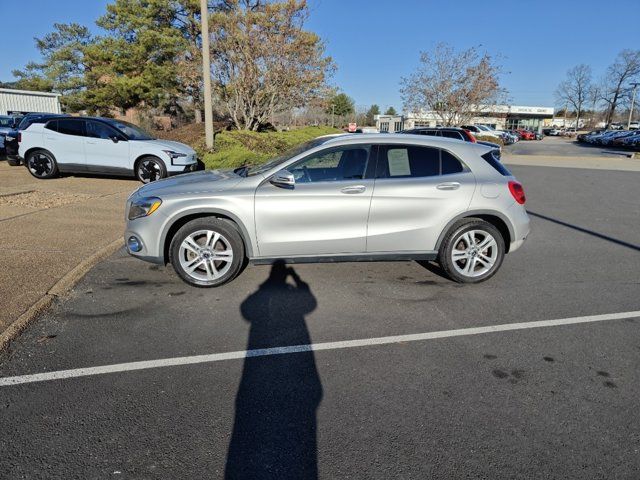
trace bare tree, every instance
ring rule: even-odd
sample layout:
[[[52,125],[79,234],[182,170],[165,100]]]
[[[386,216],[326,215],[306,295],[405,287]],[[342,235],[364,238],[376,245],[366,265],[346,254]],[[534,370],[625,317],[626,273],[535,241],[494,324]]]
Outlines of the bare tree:
[[[437,45],[433,52],[422,52],[418,69],[410,76],[401,80],[401,93],[405,110],[416,113],[427,110],[433,111],[441,124],[450,126],[467,123],[479,112],[488,110],[490,106],[499,102],[505,94],[499,83],[499,76],[502,69],[490,55],[481,53],[474,47],[458,53],[448,44],[441,43]]]
[[[592,72],[589,66],[584,64],[580,64],[568,70],[566,79],[560,83],[556,91],[556,98],[558,103],[572,106],[576,114],[576,129],[579,129],[579,123],[584,104],[589,100],[592,88],[591,83]]]
[[[324,45],[316,34],[302,29],[309,13],[305,0],[288,0],[273,2],[265,2],[246,0],[226,0],[224,8],[211,16],[212,70],[216,94],[227,110],[234,124],[238,129],[257,130],[277,113],[305,106],[310,99],[320,95],[326,79],[333,69],[332,59],[324,56]]]
[[[606,121],[607,125],[613,121],[616,109],[620,102],[624,100],[630,94],[630,87],[629,83],[635,79],[640,75],[640,50],[632,50],[626,49],[619,53],[614,63],[609,66],[603,82],[602,94],[602,98],[608,106],[607,110]]]

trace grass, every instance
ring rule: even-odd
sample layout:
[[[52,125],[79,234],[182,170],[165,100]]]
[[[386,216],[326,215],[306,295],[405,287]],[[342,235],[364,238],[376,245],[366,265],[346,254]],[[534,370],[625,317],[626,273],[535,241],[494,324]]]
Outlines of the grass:
[[[207,168],[232,168],[247,164],[256,164],[263,163],[293,147],[322,135],[338,133],[339,130],[323,127],[307,127],[285,132],[266,132],[226,131],[219,133],[216,138],[214,151],[205,153],[202,158]]]
[[[293,147],[322,135],[340,133],[340,130],[329,127],[306,127],[283,132],[222,131],[216,135],[214,152],[206,152],[204,146],[204,129],[202,125],[191,125],[169,132],[158,132],[159,137],[183,142],[188,144],[194,148],[204,162],[207,168],[232,168],[247,164],[256,164],[263,163]]]

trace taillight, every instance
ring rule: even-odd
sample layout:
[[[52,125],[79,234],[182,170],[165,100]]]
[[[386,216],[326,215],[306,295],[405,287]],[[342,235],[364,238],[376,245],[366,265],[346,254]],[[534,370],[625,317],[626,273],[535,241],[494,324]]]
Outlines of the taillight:
[[[17,142],[20,143],[21,141],[21,132],[18,132],[17,137]]]
[[[526,199],[523,187],[521,184],[515,181],[509,181],[508,184],[509,189],[513,197],[517,203],[522,205],[525,204]]]
[[[465,133],[469,142],[476,143],[477,141],[475,137],[473,136],[469,130],[463,129],[463,130]]]

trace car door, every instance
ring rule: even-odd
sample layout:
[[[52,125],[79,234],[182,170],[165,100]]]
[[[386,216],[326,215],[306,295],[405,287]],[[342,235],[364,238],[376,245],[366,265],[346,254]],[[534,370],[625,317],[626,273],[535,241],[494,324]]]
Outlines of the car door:
[[[295,177],[295,184],[291,189],[273,185],[268,179],[257,188],[255,196],[255,218],[259,253],[261,257],[274,257],[307,256],[335,254],[362,253],[366,251],[366,228],[373,187],[374,166],[370,159],[371,145],[351,145],[326,149],[309,155],[287,168]]]
[[[53,154],[61,171],[82,171],[86,170],[86,166],[84,148],[84,142],[85,128],[83,119],[75,118],[61,118],[54,120],[50,120],[45,126],[43,131],[44,143],[45,148]]]
[[[428,146],[422,146],[394,144],[395,145],[381,145],[378,149],[378,158],[375,183],[368,224],[367,252],[417,252],[434,251],[439,235],[448,222],[458,214],[467,210],[475,188],[475,178],[468,168],[454,155],[449,150]]]
[[[86,127],[85,150],[86,162],[88,171],[118,174],[132,174],[133,168],[129,153],[130,145],[124,135],[105,123],[94,120],[86,120]]]

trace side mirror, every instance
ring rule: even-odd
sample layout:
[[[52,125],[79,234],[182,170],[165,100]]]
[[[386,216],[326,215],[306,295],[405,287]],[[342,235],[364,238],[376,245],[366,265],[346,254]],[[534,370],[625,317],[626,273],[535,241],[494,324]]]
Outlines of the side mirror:
[[[294,188],[295,184],[295,179],[293,174],[287,170],[285,169],[279,171],[270,179],[270,183],[277,187],[286,188],[290,188],[288,189]]]

